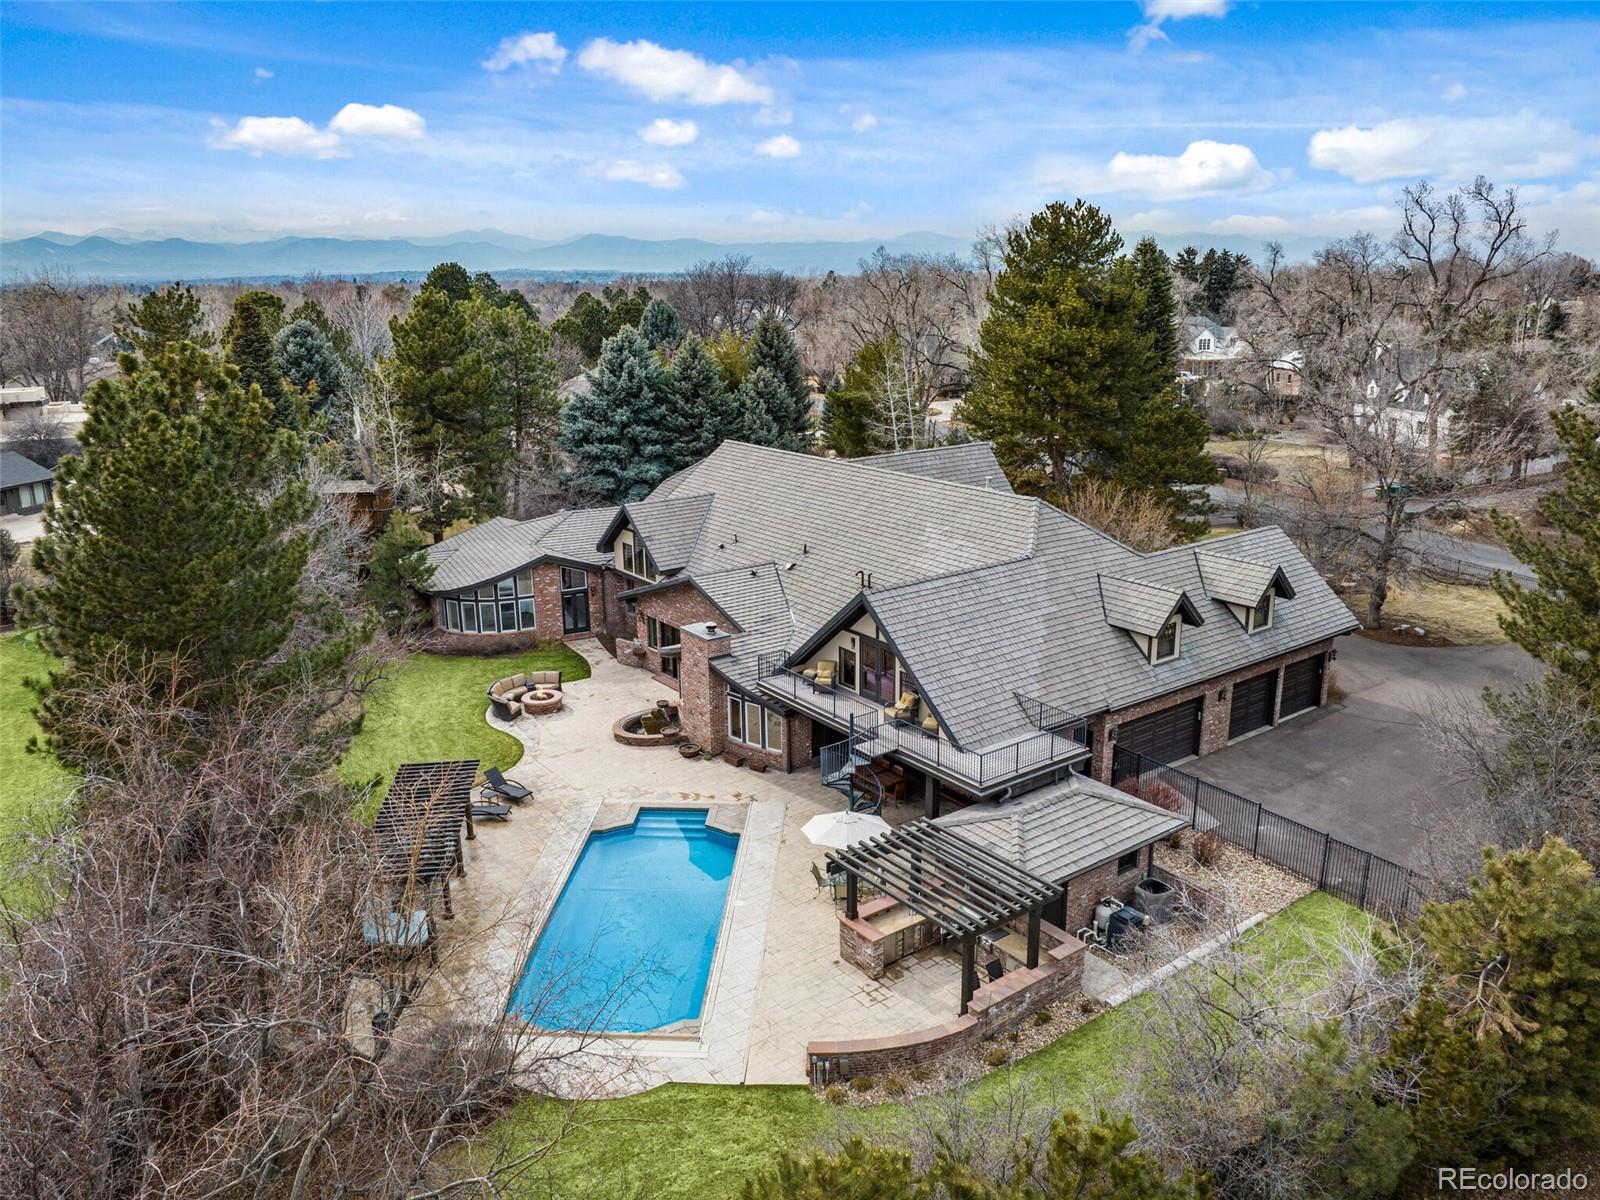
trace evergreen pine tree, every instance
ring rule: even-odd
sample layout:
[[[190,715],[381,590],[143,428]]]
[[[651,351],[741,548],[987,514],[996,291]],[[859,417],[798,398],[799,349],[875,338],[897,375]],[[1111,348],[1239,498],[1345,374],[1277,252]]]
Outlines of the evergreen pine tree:
[[[669,398],[663,405],[661,427],[670,473],[699,461],[714,451],[723,440],[743,437],[742,415],[738,404],[723,382],[720,369],[699,338],[691,336],[685,339],[673,359],[670,374]]]
[[[624,503],[641,499],[669,473],[669,459],[662,432],[662,409],[667,399],[668,381],[660,362],[636,329],[623,328],[604,343],[596,366],[590,374],[592,388],[587,394],[572,397],[562,409],[559,445],[570,457],[569,478],[596,493],[605,503]]]
[[[333,321],[315,299],[308,298],[286,315],[285,324],[289,325],[302,321],[309,321],[323,334],[343,362],[359,370],[359,365],[349,330]]]
[[[346,389],[346,368],[330,342],[320,329],[309,320],[299,320],[285,326],[275,338],[275,357],[277,370],[284,380],[304,397],[311,416],[317,417],[338,411],[344,400]]]
[[[1130,264],[1116,256],[1122,244],[1105,213],[1081,200],[1071,207],[1057,201],[1005,235],[1003,267],[992,288],[990,312],[981,326],[973,365],[974,387],[961,410],[972,435],[991,441],[1015,488],[1059,503],[1071,478],[1079,471],[1108,476],[1115,470],[1127,446],[1130,427],[1149,391],[1149,339],[1139,331],[1143,296]]]
[[[1183,248],[1174,259],[1173,265],[1175,274],[1191,283],[1197,284],[1202,280],[1202,275],[1198,251],[1192,244]]]
[[[898,343],[892,333],[889,339],[875,341],[861,347],[846,368],[841,379],[827,392],[824,413],[824,430],[830,448],[841,457],[857,457],[887,452],[893,448],[883,434],[887,424],[883,401],[883,383],[891,362],[899,357]]]
[[[1150,338],[1150,366],[1152,381],[1152,395],[1170,386],[1177,373],[1180,353],[1180,338],[1177,320],[1177,306],[1172,286],[1173,272],[1166,256],[1153,238],[1146,237],[1137,244],[1131,256],[1134,272],[1144,293],[1144,302],[1137,324],[1138,330]]]
[[[773,310],[766,310],[758,320],[751,338],[749,362],[751,371],[766,367],[782,384],[783,395],[767,397],[772,418],[778,427],[780,438],[785,445],[800,449],[806,446],[811,425],[811,408],[810,391],[797,347],[788,324]]]
[[[683,340],[683,328],[676,310],[662,299],[652,299],[644,311],[637,327],[652,350],[669,353]]]
[[[798,452],[805,448],[803,443],[791,433],[786,433],[773,414],[775,410],[782,411],[790,402],[791,396],[781,379],[769,368],[762,366],[752,370],[736,393],[736,401],[741,414],[741,440],[754,444]]]
[[[204,329],[204,313],[200,297],[180,281],[169,287],[148,293],[140,301],[126,305],[113,327],[117,340],[147,361],[171,344],[186,341],[208,350],[215,344],[215,337]]]
[[[1461,901],[1426,903],[1417,927],[1435,966],[1419,1000],[1405,1014],[1388,1050],[1388,1062],[1402,1079],[1415,1080],[1414,1129],[1424,1165],[1472,1162],[1485,1166],[1532,1162],[1553,1146],[1593,1133],[1600,1124],[1600,921],[1600,893],[1593,867],[1559,838],[1550,837],[1539,850],[1484,851],[1484,869]]]
[[[510,449],[505,414],[497,408],[493,372],[473,344],[465,306],[453,304],[443,291],[426,287],[417,297],[405,319],[392,318],[394,380],[399,412],[407,424],[411,452],[437,475],[440,468],[460,474],[464,486],[432,489],[424,499],[419,524],[438,541],[447,527],[461,517],[481,517],[497,511]]]
[[[285,322],[285,301],[275,293],[262,289],[254,289],[240,294],[234,301],[230,311],[230,315],[222,330],[221,345],[226,356],[238,329],[239,314],[248,309],[255,310],[259,316],[259,323],[269,338],[274,338]]]
[[[83,452],[62,462],[56,495],[32,557],[44,581],[25,595],[25,620],[39,626],[46,647],[66,660],[62,681],[79,685],[119,662],[124,670],[168,664],[160,677],[169,695],[185,694],[196,704],[250,687],[265,663],[281,653],[294,625],[310,542],[303,526],[314,505],[299,472],[306,448],[297,433],[275,426],[272,407],[258,389],[242,387],[235,371],[191,344],[178,342],[144,362],[124,356],[124,378],[98,381],[87,395],[88,417],[77,436]],[[71,714],[62,711],[53,688],[41,718],[69,762],[74,756]]]
[[[1559,486],[1540,500],[1537,510],[1558,536],[1551,539],[1531,531],[1514,518],[1494,513],[1494,523],[1510,553],[1533,569],[1539,581],[1536,588],[1525,587],[1509,575],[1497,574],[1492,584],[1509,611],[1499,619],[1506,634],[1535,657],[1582,688],[1600,709],[1600,413],[1586,405],[1557,410],[1550,419],[1569,458]],[[1600,403],[1600,378],[1598,374],[1589,387],[1591,403]]]
[[[286,388],[277,359],[273,332],[269,332],[270,306],[247,301],[248,293],[236,305],[227,325],[225,360],[237,367],[241,384],[246,388],[257,387],[272,407],[274,425],[279,428],[299,428],[300,420],[296,396]]]
[[[426,558],[427,538],[406,519],[391,519],[373,545],[364,592],[373,609],[392,632],[400,632],[421,622],[426,613],[417,606],[416,595],[431,579],[436,568]]]
[[[1112,478],[1126,486],[1150,493],[1170,511],[1174,530],[1187,537],[1200,537],[1208,526],[1209,499],[1200,485],[1215,479],[1215,462],[1204,448],[1210,431],[1205,418],[1181,397],[1174,383],[1169,385],[1141,405],[1129,428],[1127,443]]]
[[[492,410],[504,417],[509,439],[513,512],[522,513],[533,475],[548,468],[559,427],[558,369],[550,353],[550,336],[522,305],[511,304],[500,305],[477,294],[463,306],[474,343],[493,376]]]
[[[452,302],[466,301],[472,295],[473,285],[472,279],[460,264],[453,262],[445,262],[435,266],[424,279],[421,290],[433,289],[442,293]]]

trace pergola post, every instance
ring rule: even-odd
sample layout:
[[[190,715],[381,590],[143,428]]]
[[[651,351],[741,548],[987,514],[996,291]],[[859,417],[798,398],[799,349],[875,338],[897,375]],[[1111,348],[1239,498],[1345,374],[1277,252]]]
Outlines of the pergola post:
[[[930,774],[924,776],[924,796],[925,814],[927,818],[932,819],[940,816],[940,787],[939,780]]]
[[[846,917],[851,920],[857,920],[859,913],[858,894],[858,875],[853,871],[846,870]]]
[[[960,1015],[966,1015],[975,989],[975,935],[969,933],[962,938]]]
[[[1026,964],[1027,968],[1032,969],[1038,966],[1040,946],[1041,907],[1036,904],[1029,909],[1027,929],[1027,951]]]

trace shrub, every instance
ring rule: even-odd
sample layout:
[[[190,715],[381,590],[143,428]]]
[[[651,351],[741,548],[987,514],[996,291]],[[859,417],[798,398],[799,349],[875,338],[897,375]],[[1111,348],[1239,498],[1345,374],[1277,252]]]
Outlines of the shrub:
[[[850,1088],[859,1094],[864,1094],[870,1092],[874,1085],[874,1078],[869,1075],[861,1075],[852,1078],[849,1082]]]
[[[828,1103],[836,1105],[842,1105],[848,1096],[845,1088],[838,1084],[831,1084],[825,1088],[822,1094],[824,1100]]]
[[[888,1095],[897,1097],[905,1095],[908,1089],[906,1082],[897,1075],[889,1075],[884,1082],[884,1090]]]
[[[1054,1015],[1052,1009],[1048,1007],[1044,1007],[1034,1012],[1032,1019],[1035,1025],[1040,1026],[1048,1025],[1052,1020]]]
[[[913,1080],[917,1082],[924,1082],[932,1078],[933,1071],[929,1067],[920,1065],[913,1068],[910,1073]]]
[[[1006,1037],[1009,1042],[1015,1043],[1020,1040],[1021,1034],[1019,1030],[1013,1029],[1006,1034]]]
[[[1186,806],[1182,794],[1173,786],[1159,779],[1140,780],[1136,777],[1130,777],[1117,785],[1120,790],[1166,811],[1176,813],[1184,813]]]
[[[995,1068],[1005,1065],[1011,1061],[1011,1050],[1004,1046],[994,1045],[989,1048],[984,1056],[984,1060],[988,1066]]]
[[[1166,839],[1167,844],[1175,850],[1182,850],[1186,842],[1186,830],[1177,830]]]
[[[1213,867],[1221,857],[1222,839],[1213,831],[1207,830],[1196,835],[1190,851],[1192,857],[1202,867]]]
[[[1078,1006],[1081,1013],[1088,1016],[1098,1015],[1105,1007],[1104,1002],[1095,997],[1085,994],[1080,998]]]

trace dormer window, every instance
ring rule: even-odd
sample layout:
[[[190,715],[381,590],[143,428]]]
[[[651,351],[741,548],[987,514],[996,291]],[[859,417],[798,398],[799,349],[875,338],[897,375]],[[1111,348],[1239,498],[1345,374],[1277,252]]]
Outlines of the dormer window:
[[[1269,589],[1262,597],[1255,607],[1250,610],[1247,622],[1247,630],[1252,633],[1261,630],[1269,628],[1273,622],[1275,592]]]
[[[1155,638],[1151,640],[1150,660],[1154,665],[1177,657],[1180,649],[1180,629],[1182,621],[1180,614],[1174,613],[1167,621]]]
[[[1197,347],[1200,352],[1207,352],[1213,350],[1213,339],[1208,336],[1204,336],[1198,339]]]

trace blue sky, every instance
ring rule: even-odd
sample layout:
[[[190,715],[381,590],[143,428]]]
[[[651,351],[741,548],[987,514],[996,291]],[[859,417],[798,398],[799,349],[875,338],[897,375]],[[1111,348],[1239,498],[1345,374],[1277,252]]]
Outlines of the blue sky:
[[[1521,187],[1536,226],[1560,229],[1563,247],[1600,255],[1600,5],[1391,5],[1151,0],[1103,5],[896,5],[4,4],[0,60],[0,231],[6,236],[112,227],[144,234],[236,238],[288,233],[415,237],[488,227],[551,240],[588,232],[733,241],[878,237],[922,229],[964,236],[1056,198],[1091,197],[1128,228],[1264,237],[1392,230],[1396,189],[1422,175],[1450,185],[1479,173]]]

